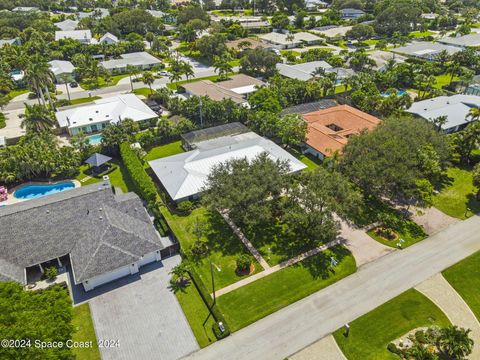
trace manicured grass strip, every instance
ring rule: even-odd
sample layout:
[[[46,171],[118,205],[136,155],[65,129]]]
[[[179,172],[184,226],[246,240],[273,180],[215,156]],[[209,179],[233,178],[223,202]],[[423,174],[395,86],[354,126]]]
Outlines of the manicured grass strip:
[[[387,246],[396,248],[396,245],[400,239],[403,239],[402,248],[408,247],[420,241],[426,239],[427,235],[423,230],[421,226],[410,220],[402,222],[402,225],[397,228],[393,229],[399,236],[399,239],[391,241],[383,238],[375,234],[374,229],[367,232],[368,235],[377,241]]]
[[[211,314],[205,325],[203,325],[209,314],[208,309],[203,301],[194,284],[190,282],[188,286],[185,289],[176,291],[176,296],[190,325],[200,347],[204,347],[216,341],[216,338],[213,332],[212,327],[215,321]]]
[[[475,196],[476,190],[472,183],[472,174],[469,170],[457,167],[452,167],[447,170],[447,176],[451,179],[451,183],[443,188],[433,199],[433,205],[446,214],[460,219],[464,219],[480,212],[480,203],[476,201]],[[466,210],[468,206],[470,210]]]
[[[91,102],[101,98],[100,96],[94,96],[90,97],[87,97],[75,99],[73,99],[70,101],[71,105],[76,105]]]
[[[433,35],[436,33],[429,31],[420,32],[422,31],[414,31],[409,34],[409,37],[416,38],[420,38]]]
[[[186,80],[182,80],[177,82],[169,83],[165,86],[168,86],[166,87],[172,90],[177,90],[177,87],[180,85],[188,83],[195,82],[201,80],[210,80],[214,82],[219,79],[219,75],[215,75],[211,76]],[[228,76],[231,76],[237,74],[235,73],[229,73]]]
[[[295,265],[288,267],[217,298],[217,302],[232,331],[236,331],[258,320],[335,282],[355,272],[356,268],[355,260],[348,250],[340,246],[331,249],[307,259]],[[331,272],[330,267],[330,256],[335,255],[338,259],[343,258]]]
[[[144,158],[145,161],[149,161],[178,154],[184,152],[181,141],[177,141],[172,143],[164,145],[157,146],[153,148],[148,151]]]
[[[464,300],[480,322],[480,252],[478,252],[463,260],[451,267],[447,269],[442,273],[445,278],[450,284]]]
[[[151,92],[150,88],[137,88],[139,89],[134,89],[134,94],[138,95],[142,95],[146,97],[148,97],[151,93]]]
[[[427,327],[432,325],[443,326],[450,325],[450,322],[440,309],[426,297],[422,294],[414,289],[410,289],[400,295],[350,323],[350,329],[349,336],[345,338],[343,328],[339,329],[333,334],[337,343],[344,354],[349,360],[379,359],[386,360],[390,359],[395,360],[400,358],[387,350],[387,344],[412,330],[419,327]]]
[[[101,359],[99,351],[93,323],[91,316],[89,304],[87,303],[73,308],[73,316],[72,323],[74,330],[72,338],[73,342],[85,342],[92,341],[94,347],[90,348],[73,348],[73,354],[80,360],[92,360]]]
[[[11,100],[12,99],[20,95],[30,92],[30,90],[28,89],[19,89],[17,90],[12,90],[9,94],[8,92],[8,96]]]
[[[108,82],[106,82],[104,78],[100,77],[97,83],[96,83],[92,81],[81,81],[80,86],[84,89],[90,89],[106,87],[111,86],[115,86],[122,79],[129,76],[128,74],[120,74],[111,76]],[[141,74],[136,75],[141,77]]]
[[[190,215],[186,216],[173,214],[162,208],[162,212],[175,235],[180,243],[181,247],[184,252],[188,252],[198,239],[206,241],[208,246],[209,253],[194,262],[195,269],[201,279],[204,283],[208,291],[212,292],[210,264],[210,260],[216,265],[214,269],[215,283],[215,287],[219,289],[238,281],[249,275],[238,276],[236,272],[236,259],[240,254],[250,254],[241,241],[233,232],[223,218],[217,213],[210,212],[205,208],[196,208]],[[254,264],[256,272],[263,270],[255,260]],[[216,270],[217,266],[221,271]]]
[[[291,148],[290,153],[307,166],[307,170],[306,168],[305,171],[312,171],[319,167],[322,161],[309,154],[303,154],[297,150]]]
[[[121,188],[124,193],[134,191],[134,187],[130,177],[123,164],[120,159],[114,159],[110,162],[119,166],[115,170],[108,174],[112,186]],[[89,165],[85,164],[80,167],[80,172],[76,179],[80,181],[89,175],[84,172],[89,169]],[[102,178],[97,178],[93,177],[88,180],[82,183],[82,187],[83,186],[103,181]]]

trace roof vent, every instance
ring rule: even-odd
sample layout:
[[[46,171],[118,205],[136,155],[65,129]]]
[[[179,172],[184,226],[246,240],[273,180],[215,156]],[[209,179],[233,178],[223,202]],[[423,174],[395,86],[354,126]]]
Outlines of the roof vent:
[[[48,215],[50,212],[50,210],[47,209],[46,212]]]
[[[97,110],[94,112],[99,113],[99,111]]]
[[[103,217],[101,216],[98,217],[100,218],[98,219],[103,220]]]
[[[104,210],[100,207],[99,210],[100,211]]]

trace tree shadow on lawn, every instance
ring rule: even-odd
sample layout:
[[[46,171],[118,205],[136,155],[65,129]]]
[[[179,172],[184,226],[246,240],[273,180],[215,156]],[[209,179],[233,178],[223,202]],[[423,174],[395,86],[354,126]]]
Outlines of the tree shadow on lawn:
[[[467,195],[467,208],[470,209],[471,212],[476,215],[480,215],[480,203],[477,199],[476,196],[477,195],[472,193]]]
[[[340,264],[343,259],[351,254],[349,250],[343,246],[335,246],[326,251],[321,252],[304,260],[292,266],[301,266],[308,270],[314,279],[326,279],[335,274],[335,267],[332,263],[332,258]]]

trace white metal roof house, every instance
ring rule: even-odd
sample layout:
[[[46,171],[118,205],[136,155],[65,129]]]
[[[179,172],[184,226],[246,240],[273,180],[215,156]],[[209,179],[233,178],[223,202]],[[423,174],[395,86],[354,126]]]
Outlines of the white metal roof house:
[[[69,61],[59,60],[53,60],[49,62],[51,69],[58,83],[64,83],[65,81],[65,77],[67,82],[72,81],[74,78],[74,72],[75,68],[73,64]]]
[[[88,28],[87,30],[80,30],[60,31],[56,31],[55,34],[55,40],[57,41],[63,39],[69,38],[71,39],[80,41],[82,43],[86,44],[90,44],[92,41],[92,36],[91,32]]]
[[[20,38],[16,37],[18,38],[8,39],[0,39],[0,47],[4,47],[3,46],[8,44],[9,45],[21,45],[21,43]]]
[[[356,19],[366,14],[365,13],[365,12],[359,9],[349,8],[345,8],[340,10],[341,18],[345,20]]]
[[[86,292],[103,284],[138,272],[140,267],[161,259],[161,250],[170,246],[172,242],[167,238],[162,238],[154,227],[141,199],[134,193],[114,194],[108,180],[101,183],[80,187],[59,193],[10,205],[0,209],[0,248],[0,281],[15,281],[25,285],[38,279],[38,275],[44,271],[46,262],[63,267],[69,261],[74,284],[82,285]]]
[[[312,79],[313,77],[312,73],[318,68],[325,70],[325,73],[335,73],[337,76],[337,80],[339,81],[344,78],[356,74],[352,69],[342,68],[333,68],[331,65],[324,61],[314,61],[312,62],[302,63],[291,65],[280,63],[276,64],[276,68],[281,75],[290,78],[305,81]]]
[[[480,33],[471,33],[473,34],[468,34],[463,36],[455,37],[444,37],[437,40],[440,43],[447,45],[458,47],[462,49],[465,49],[469,47],[476,47],[480,46]]]
[[[128,53],[120,55],[120,59],[114,59],[103,61],[100,63],[105,69],[110,71],[114,73],[120,73],[126,71],[127,65],[131,65],[136,67],[140,70],[147,70],[161,63],[161,61],[152,55],[146,52],[135,52],[133,53]]]
[[[117,44],[119,41],[118,37],[108,32],[104,34],[98,41],[99,44],[104,44],[108,45]]]
[[[246,158],[252,160],[265,151],[272,160],[285,160],[289,162],[291,172],[296,172],[306,168],[304,164],[273,142],[262,137],[253,132],[247,132],[238,134],[223,136],[196,143],[194,150],[179,154],[151,161],[149,163],[153,171],[173,200],[178,201],[197,198],[207,185],[207,179],[214,166],[232,159]]]
[[[54,25],[62,31],[70,31],[75,30],[79,22],[75,20],[67,19],[65,21],[59,22],[54,23]]]
[[[441,127],[445,133],[450,133],[461,130],[469,123],[469,119],[467,117],[471,108],[480,107],[480,96],[458,94],[451,96],[442,96],[417,102],[414,103],[407,111],[418,116],[430,121],[434,120],[441,116],[447,116],[447,123]]]
[[[450,56],[462,50],[461,48],[436,42],[426,42],[421,41],[417,42],[412,42],[411,44],[404,46],[395,48],[390,50],[393,52],[427,60],[435,60],[442,51],[446,51]]]
[[[319,37],[310,33],[304,32],[300,32],[296,33],[286,34],[275,32],[270,32],[270,33],[259,35],[259,37],[263,42],[274,45],[272,46],[279,49],[284,49],[297,47],[302,44],[311,45],[320,43],[323,40]],[[290,40],[289,36],[292,36],[292,39]]]
[[[123,120],[128,119],[138,122],[149,120],[159,116],[134,94],[123,94],[107,98],[97,100],[92,104],[76,107],[56,112],[55,116],[60,127],[64,129],[71,135],[75,135],[81,131],[85,133],[92,133],[100,131],[111,123],[116,123]]]

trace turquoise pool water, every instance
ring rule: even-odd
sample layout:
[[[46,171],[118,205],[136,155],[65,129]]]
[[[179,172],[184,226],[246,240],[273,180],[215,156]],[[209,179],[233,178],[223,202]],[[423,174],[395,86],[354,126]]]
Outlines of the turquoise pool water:
[[[103,137],[102,134],[96,134],[87,137],[88,140],[91,145],[99,145],[101,142]]]
[[[54,184],[38,184],[26,185],[21,187],[14,192],[14,197],[20,199],[32,199],[41,197],[64,191],[72,189],[76,186],[72,181],[67,181]]]
[[[406,94],[406,91],[404,90],[398,90],[396,94],[397,97],[400,97]],[[384,93],[381,94],[383,95],[381,96],[386,97],[390,96],[390,93],[386,92]]]

